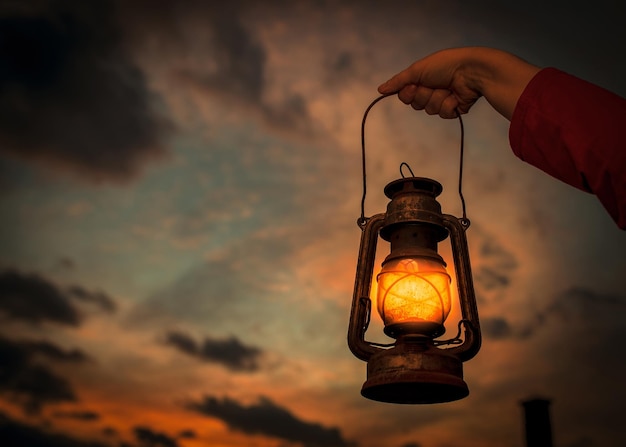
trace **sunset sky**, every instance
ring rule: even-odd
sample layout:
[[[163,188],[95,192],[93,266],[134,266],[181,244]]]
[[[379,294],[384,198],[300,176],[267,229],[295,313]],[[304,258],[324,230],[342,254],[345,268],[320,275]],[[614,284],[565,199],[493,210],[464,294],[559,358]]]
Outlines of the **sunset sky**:
[[[0,445],[56,447],[523,447],[522,400],[538,396],[550,399],[555,447],[609,447],[626,445],[624,424],[626,308],[626,237],[594,197],[555,180],[514,157],[508,145],[508,122],[481,100],[465,118],[464,193],[471,225],[467,233],[483,335],[483,349],[463,367],[471,395],[457,402],[423,406],[382,404],[360,397],[367,366],[349,353],[346,338],[358,248],[361,189],[360,126],[365,109],[378,95],[375,87],[415,60],[442,48],[475,45],[502,48],[540,66],[554,66],[626,96],[625,7],[607,0],[593,2],[407,1],[49,1],[0,1]],[[400,163],[407,161],[417,176],[434,178],[445,186],[440,201],[445,213],[461,215],[458,187],[459,123],[416,112],[389,97],[372,108],[366,127],[368,174],[367,216],[385,211],[384,185],[398,178]],[[368,339],[387,342],[377,318],[368,330]],[[460,314],[454,307],[447,335],[454,331]]]

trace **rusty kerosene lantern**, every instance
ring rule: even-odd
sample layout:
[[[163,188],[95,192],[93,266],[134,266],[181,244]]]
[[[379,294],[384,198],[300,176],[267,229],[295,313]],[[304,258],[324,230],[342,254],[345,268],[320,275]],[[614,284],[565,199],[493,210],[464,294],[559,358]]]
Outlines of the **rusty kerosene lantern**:
[[[388,403],[417,404],[448,402],[466,397],[470,393],[463,377],[462,363],[474,357],[480,349],[481,337],[465,231],[469,226],[460,185],[459,190],[463,204],[463,219],[441,213],[441,207],[436,198],[442,191],[442,185],[429,178],[410,176],[389,183],[383,191],[390,200],[386,212],[364,218],[365,180],[365,153],[363,144],[363,169],[364,189],[361,217],[358,222],[362,232],[348,335],[348,345],[356,357],[367,362],[367,378],[360,393],[367,398]],[[384,333],[396,340],[387,346],[365,340],[371,309],[370,293],[377,246],[379,236],[390,243],[391,249],[378,276],[377,309],[384,323]],[[444,323],[451,309],[451,278],[446,269],[446,263],[437,251],[438,243],[449,237],[452,249],[462,318],[459,324],[459,334],[451,340],[437,340],[445,332]],[[371,107],[386,95],[374,101],[366,111],[363,119],[362,136],[363,142],[365,118]],[[461,161],[463,152],[463,143],[461,143]],[[461,326],[465,328],[461,339]]]

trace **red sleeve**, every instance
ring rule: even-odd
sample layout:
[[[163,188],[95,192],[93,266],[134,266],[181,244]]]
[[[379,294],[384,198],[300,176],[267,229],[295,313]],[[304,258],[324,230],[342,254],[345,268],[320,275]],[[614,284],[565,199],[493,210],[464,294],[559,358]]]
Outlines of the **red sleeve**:
[[[518,157],[551,175],[571,185],[596,195],[620,228],[626,229],[626,100],[602,88],[553,68],[547,68],[542,70],[531,80],[518,100],[511,122],[509,133],[511,147]]]

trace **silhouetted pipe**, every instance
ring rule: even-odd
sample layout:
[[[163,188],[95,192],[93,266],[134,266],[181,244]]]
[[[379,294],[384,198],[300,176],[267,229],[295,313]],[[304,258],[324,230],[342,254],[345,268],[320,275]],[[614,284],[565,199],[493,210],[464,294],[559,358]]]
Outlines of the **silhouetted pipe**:
[[[525,425],[526,447],[553,447],[551,423],[549,410],[550,400],[539,398],[534,398],[522,402],[525,415]]]

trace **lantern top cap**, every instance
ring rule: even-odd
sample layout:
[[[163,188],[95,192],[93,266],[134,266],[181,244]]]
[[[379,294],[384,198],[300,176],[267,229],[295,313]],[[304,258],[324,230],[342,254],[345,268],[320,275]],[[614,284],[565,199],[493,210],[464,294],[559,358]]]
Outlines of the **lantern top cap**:
[[[439,182],[425,177],[408,177],[400,179],[391,182],[384,187],[384,192],[387,197],[391,199],[399,193],[417,193],[429,195],[434,198],[441,194],[443,187]]]

